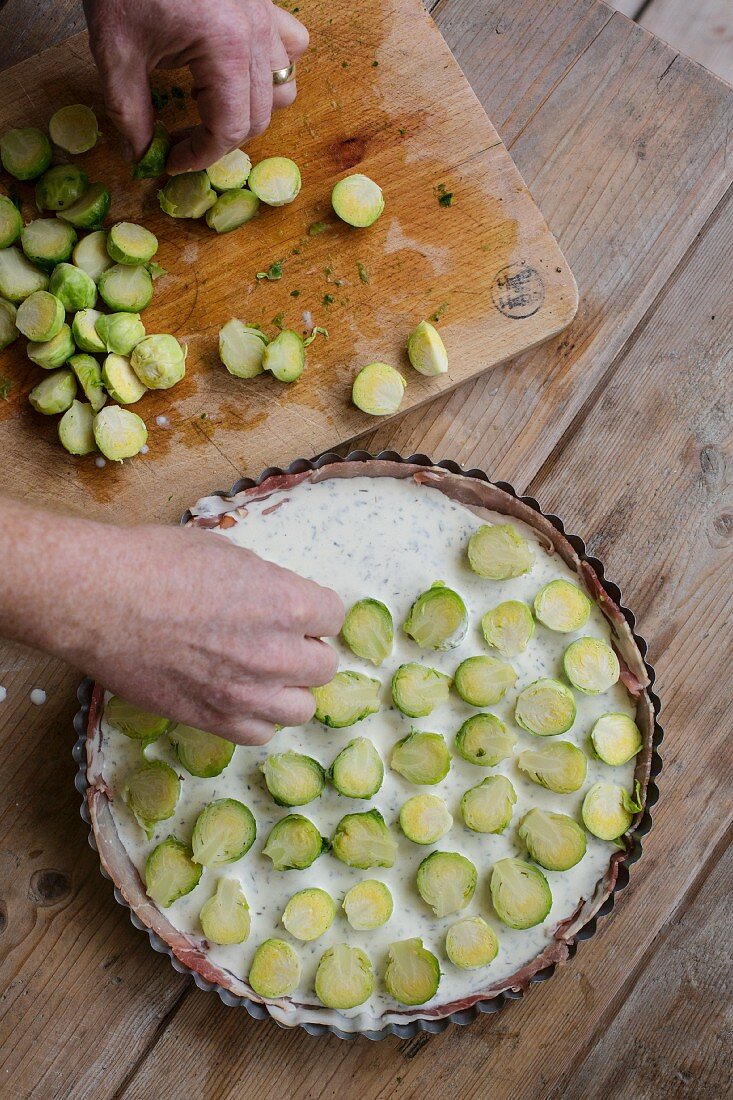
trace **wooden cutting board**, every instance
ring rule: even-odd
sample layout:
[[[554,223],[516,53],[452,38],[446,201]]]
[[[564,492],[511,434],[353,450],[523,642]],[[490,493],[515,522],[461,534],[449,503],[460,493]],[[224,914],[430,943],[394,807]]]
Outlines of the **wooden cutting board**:
[[[301,0],[297,13],[311,31],[311,47],[300,66],[296,107],[277,114],[269,131],[247,147],[254,161],[275,153],[294,157],[301,169],[304,187],[295,203],[280,209],[263,208],[258,218],[236,232],[218,238],[203,222],[175,221],[160,213],[156,181],[133,181],[120,156],[113,128],[104,116],[96,72],[82,34],[0,74],[0,131],[18,125],[45,125],[52,111],[65,103],[87,102],[97,110],[104,136],[93,151],[77,159],[92,180],[106,181],[114,196],[108,224],[124,219],[144,222],[160,239],[158,260],[167,271],[144,318],[148,332],[172,332],[189,347],[187,376],[174,390],[148,394],[134,407],[149,427],[149,452],[121,465],[68,456],[56,439],[56,418],[44,418],[29,407],[26,393],[43,374],[25,358],[23,338],[0,355],[0,374],[14,382],[8,401],[0,401],[0,451],[4,460],[3,488],[33,500],[91,515],[122,520],[172,519],[202,493],[231,484],[239,475],[314,454],[359,435],[376,422],[349,403],[355,371],[371,360],[384,360],[401,368],[408,382],[403,409],[411,408],[509,359],[563,329],[574,316],[578,300],[573,276],[509,155],[420,0],[355,0],[335,7],[324,0]],[[267,376],[248,381],[231,378],[217,360],[217,333],[232,315],[276,333],[274,320],[304,332],[313,324],[327,327],[330,337],[312,344],[304,377],[289,387]],[[336,178],[361,170],[379,182],[385,193],[386,212],[370,230],[354,230],[338,222],[330,209],[330,192]],[[450,355],[450,375],[427,380],[410,368],[403,346],[412,326],[435,313]],[[192,117],[191,100],[171,94],[162,116],[170,127],[187,125]],[[157,74],[156,90],[189,89],[182,74]],[[256,273],[283,259],[281,280],[257,282]],[[30,188],[21,186],[26,220],[36,216]],[[324,219],[328,230],[311,236],[307,228]],[[438,202],[444,192],[454,195],[450,206]]]

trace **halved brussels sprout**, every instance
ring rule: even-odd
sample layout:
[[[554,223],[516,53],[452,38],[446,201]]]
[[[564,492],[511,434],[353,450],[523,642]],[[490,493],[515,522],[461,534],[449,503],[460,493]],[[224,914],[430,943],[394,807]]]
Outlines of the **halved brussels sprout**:
[[[60,164],[48,169],[37,183],[35,189],[35,201],[39,210],[49,210],[57,212],[67,209],[84,196],[88,189],[88,178],[85,172],[73,164]]]
[[[264,998],[270,999],[288,996],[294,992],[300,980],[301,970],[301,963],[293,947],[284,941],[276,938],[270,938],[262,943],[256,950],[250,969],[248,981],[255,993]]]
[[[573,725],[576,715],[576,706],[573,694],[566,686],[551,678],[542,678],[533,682],[521,692],[517,699],[515,710],[515,721],[524,729],[538,736],[554,736],[568,731]]]
[[[434,669],[415,662],[411,662],[399,666],[392,679],[391,685],[392,697],[396,707],[404,714],[410,717],[423,717],[429,715],[435,707],[443,703],[448,699],[450,687],[452,682],[451,677]]]
[[[480,655],[465,659],[456,669],[454,683],[457,692],[463,700],[473,706],[480,707],[492,705],[500,701],[509,689],[513,687],[517,678],[517,672],[510,663],[492,657]]]
[[[105,230],[98,230],[88,234],[79,240],[72,253],[72,260],[75,265],[83,270],[97,283],[104,272],[113,266],[113,262],[107,251],[107,234]]]
[[[155,847],[147,858],[145,870],[146,892],[161,908],[167,908],[180,898],[192,891],[199,883],[203,868],[192,861],[190,848],[174,837],[170,836]]]
[[[596,754],[604,762],[612,766],[619,766],[625,764],[640,752],[643,744],[641,732],[632,718],[624,713],[612,712],[603,715],[597,720],[591,731],[591,741]]]
[[[497,524],[495,525],[483,525],[471,535],[468,544],[468,560],[473,571],[479,575],[494,580],[506,580],[520,576],[531,571],[535,558],[534,552],[525,538],[510,524]]]
[[[462,969],[474,969],[486,966],[491,963],[498,953],[499,947],[497,936],[487,923],[479,916],[461,918],[448,929],[445,943],[446,953],[453,964]]]
[[[465,825],[474,832],[497,834],[503,832],[510,823],[513,813],[513,807],[517,800],[515,789],[507,777],[503,775],[495,775],[486,778],[478,785],[466,791],[461,800],[461,810]]]
[[[512,756],[517,738],[498,717],[490,713],[480,713],[471,717],[464,722],[456,737],[456,748],[460,755],[470,763],[483,767],[492,767]]]
[[[520,752],[517,758],[517,765],[528,777],[541,786],[558,793],[568,793],[578,790],[585,781],[587,770],[587,759],[582,750],[570,742],[560,741],[545,744]]]
[[[209,178],[205,171],[195,171],[177,175],[170,178],[158,193],[158,197],[161,208],[168,215],[175,218],[201,218],[216,201],[218,195],[211,187]]]
[[[490,889],[493,906],[500,920],[509,927],[521,930],[540,924],[548,915],[552,906],[552,894],[546,878],[538,868],[518,858],[507,857],[498,861],[491,872]]]
[[[230,762],[235,750],[235,745],[231,742],[208,732],[186,725],[178,725],[170,734],[169,738],[180,763],[190,774],[202,778],[212,778],[221,774]]]
[[[36,291],[46,290],[48,286],[48,276],[32,264],[22,252],[15,247],[10,247],[0,251],[0,297],[14,303],[19,303]]]
[[[130,355],[135,346],[145,337],[145,328],[138,313],[126,312],[117,312],[106,315],[100,315],[96,322],[96,329],[97,333],[105,343],[106,350],[112,353],[124,356]]]
[[[487,644],[497,649],[504,657],[511,658],[518,656],[526,650],[534,633],[535,625],[531,610],[525,603],[515,600],[509,600],[501,603],[486,613],[481,620],[482,631]]]
[[[333,838],[332,849],[334,855],[348,866],[364,869],[374,866],[389,867],[393,866],[396,856],[397,844],[379,810],[373,809],[368,811],[346,815],[339,821]]]
[[[171,143],[171,139],[167,129],[162,122],[156,120],[152,139],[147,149],[140,160],[135,164],[132,170],[132,178],[137,179],[157,178],[164,173],[167,156]]]
[[[218,880],[215,894],[204,903],[199,918],[204,935],[209,942],[221,945],[231,945],[243,943],[248,938],[251,925],[249,907],[240,883],[237,879],[223,877]]]
[[[416,881],[417,889],[423,899],[433,910],[436,916],[444,917],[453,912],[459,911],[469,904],[475,892],[477,881],[476,867],[468,858],[457,852],[435,851],[423,859],[418,868]]]
[[[564,579],[556,579],[542,587],[534,598],[534,609],[537,620],[549,629],[563,633],[573,632],[582,628],[588,620],[591,609],[591,602],[582,590],[576,585]]]
[[[86,455],[97,449],[93,431],[93,422],[94,416],[91,406],[80,401],[75,400],[59,421],[58,428],[59,439],[63,447],[72,455]]]
[[[413,602],[403,629],[420,647],[442,650],[451,649],[461,644],[468,628],[468,612],[465,604],[460,595],[441,581],[436,581]]]
[[[14,304],[4,299],[0,298],[0,352],[10,345],[18,338],[19,333],[15,325],[15,320],[17,312],[16,308]]]
[[[617,839],[630,829],[634,816],[642,807],[638,784],[636,788],[636,798],[632,798],[626,790],[613,783],[600,781],[594,784],[585,795],[581,811],[584,824],[593,835],[605,841],[612,841]]]
[[[270,754],[261,766],[267,788],[274,801],[280,806],[295,806],[304,805],[321,796],[325,783],[325,771],[319,762],[309,756],[292,751]]]
[[[65,313],[63,304],[52,294],[46,291],[36,291],[23,301],[18,308],[15,323],[17,328],[31,341],[44,342],[50,340],[59,333],[65,321]]]
[[[266,335],[258,328],[246,325],[236,318],[231,318],[219,331],[219,357],[229,373],[236,377],[250,379],[264,372],[263,357],[267,339]]]
[[[442,838],[450,829],[454,821],[443,799],[436,795],[422,794],[411,797],[401,807],[399,818],[401,828],[405,836],[414,843],[422,845],[432,845]]]
[[[367,176],[362,174],[354,174],[337,182],[332,191],[331,199],[333,208],[338,217],[351,226],[361,228],[371,226],[380,216],[384,209],[384,201],[381,188]]]
[[[131,364],[140,381],[150,389],[169,389],[184,377],[187,348],[179,343],[174,336],[167,334],[147,335],[132,350]]]
[[[158,251],[158,241],[155,235],[148,229],[138,224],[130,222],[121,222],[116,224],[109,230],[107,238],[107,248],[109,255],[116,263],[124,265],[138,265],[148,263]]]
[[[442,338],[434,326],[427,321],[422,321],[412,332],[408,338],[407,349],[409,360],[414,369],[424,376],[436,376],[448,372],[448,357]]]
[[[39,342],[31,341],[27,344],[26,353],[29,359],[46,370],[53,370],[63,365],[76,351],[69,326],[64,324],[59,331],[51,340]]]
[[[322,955],[315,975],[315,990],[319,999],[327,1008],[338,1009],[354,1008],[368,1000],[374,990],[374,974],[370,960],[362,949],[341,942],[331,947]]]
[[[243,188],[246,183],[252,167],[252,163],[248,154],[241,149],[237,148],[224,155],[206,170],[211,186],[218,192],[225,192]]]
[[[138,454],[147,441],[147,429],[142,419],[134,413],[117,405],[103,407],[95,416],[93,425],[94,437],[98,448],[105,457],[112,461],[120,461]]]
[[[96,117],[92,109],[85,105],[77,104],[61,108],[52,115],[49,121],[49,133],[52,141],[62,149],[73,155],[79,155],[93,148],[99,136],[98,126]]]
[[[72,404],[76,395],[77,386],[76,379],[71,370],[62,369],[51,373],[35,386],[29,393],[29,401],[35,410],[45,415],[53,415],[65,412]]]
[[[171,731],[176,724],[171,720],[144,710],[126,702],[116,696],[112,696],[107,702],[105,708],[105,718],[109,725],[129,738],[142,742],[146,745],[156,740],[162,735]]]
[[[18,180],[31,180],[36,178],[47,170],[52,161],[53,154],[51,145],[46,135],[38,129],[30,127],[9,130],[0,139],[0,161],[4,169]]]
[[[342,906],[351,927],[358,931],[371,930],[384,925],[392,916],[394,904],[391,892],[384,882],[374,879],[366,879],[357,883],[348,890],[343,900]]]
[[[525,843],[532,859],[541,866],[552,871],[565,871],[576,865],[583,857],[586,851],[586,838],[583,829],[569,816],[536,807],[525,813],[519,824],[518,835]]]
[[[582,637],[571,643],[566,649],[563,656],[563,667],[568,680],[578,690],[587,695],[595,695],[605,692],[618,681],[620,673],[619,661],[611,646],[602,640],[594,637]]]
[[[128,265],[116,264],[101,273],[98,284],[99,293],[107,306],[113,311],[138,313],[148,306],[153,296],[153,279],[144,265]]]
[[[385,985],[390,995],[398,1002],[410,1006],[423,1004],[432,998],[437,992],[440,980],[440,968],[438,959],[423,944],[420,937],[394,942],[389,945],[388,961],[384,976]]]
[[[101,229],[111,204],[111,196],[107,187],[100,183],[92,183],[81,197],[70,205],[58,212],[57,216],[78,228],[97,230]]]
[[[331,925],[336,915],[336,906],[332,898],[326,891],[319,888],[309,888],[298,892],[290,898],[283,911],[282,922],[289,933],[297,939],[306,942],[314,940],[324,934]]]
[[[292,202],[297,196],[301,188],[301,176],[298,167],[291,159],[283,157],[271,157],[263,160],[251,168],[247,181],[250,189],[261,201],[271,206],[280,206]]]
[[[305,354],[304,341],[299,334],[291,330],[284,329],[271,341],[264,348],[262,364],[265,371],[270,371],[279,381],[290,383],[298,379],[302,374],[305,367]]]
[[[410,782],[419,785],[434,785],[442,781],[450,770],[450,754],[443,736],[437,733],[413,730],[410,734],[398,741],[393,748],[389,765]]]
[[[354,603],[346,615],[341,631],[343,639],[355,655],[369,661],[376,666],[380,666],[392,650],[394,631],[392,616],[385,604],[373,598],[365,598]]]
[[[97,332],[96,327],[97,320],[104,315],[97,309],[84,309],[76,313],[72,321],[71,330],[76,345],[81,351],[89,353],[102,353],[106,351],[106,346]]]
[[[379,710],[379,681],[358,672],[349,670],[341,670],[328,684],[312,689],[316,703],[315,718],[330,728],[343,728],[354,724]]]
[[[0,249],[4,249],[14,244],[22,234],[23,222],[20,212],[11,199],[4,195],[0,194]]]
[[[102,386],[102,376],[99,364],[91,355],[81,354],[70,357],[67,365],[73,370],[74,374],[94,412],[99,412],[106,402],[106,394]]]
[[[244,225],[256,215],[260,206],[259,199],[251,191],[244,189],[226,191],[218,196],[217,200],[206,213],[205,217],[207,226],[219,234],[228,233]]]
[[[96,285],[89,275],[80,268],[68,263],[59,263],[54,269],[50,277],[49,289],[62,303],[65,310],[72,312],[95,306],[97,298],[97,289]]]
[[[354,405],[365,413],[376,416],[392,415],[397,412],[402,402],[406,385],[404,378],[396,369],[386,363],[375,361],[362,368],[355,377],[352,388],[352,398]]]
[[[299,814],[289,814],[274,825],[269,834],[262,853],[271,859],[275,871],[283,871],[291,869],[302,870],[310,866],[328,847],[328,840],[320,834],[317,828],[309,819]]]
[[[106,355],[102,368],[102,380],[111,398],[123,405],[137,402],[146,393],[146,387],[142,384],[132,368],[128,357],[116,354]]]
[[[126,778],[121,795],[140,826],[150,840],[158,822],[169,819],[174,814],[180,793],[180,781],[178,776],[170,766],[161,760],[146,760]]]
[[[71,258],[77,238],[74,228],[56,218],[40,219],[29,222],[21,231],[21,247],[29,260],[45,270],[51,270],[57,264],[67,261]]]
[[[361,737],[352,740],[341,750],[334,760],[329,771],[329,778],[338,792],[346,797],[363,799],[372,798],[381,787],[384,776],[384,766],[380,756],[371,740]]]
[[[256,839],[256,824],[254,816],[248,807],[238,800],[226,797],[218,799],[207,805],[198,816],[194,825],[192,836],[192,857],[195,862],[203,866],[216,866],[237,861],[247,853]]]

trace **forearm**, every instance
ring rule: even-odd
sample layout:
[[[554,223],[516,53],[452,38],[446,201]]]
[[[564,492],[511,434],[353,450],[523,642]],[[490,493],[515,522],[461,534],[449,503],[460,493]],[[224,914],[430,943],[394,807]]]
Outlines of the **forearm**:
[[[116,552],[114,528],[40,509],[6,496],[0,496],[0,559],[4,563],[0,575],[0,635],[46,651],[75,663],[78,659],[79,641],[91,629],[90,610],[95,604],[97,592],[107,571],[114,566]]]

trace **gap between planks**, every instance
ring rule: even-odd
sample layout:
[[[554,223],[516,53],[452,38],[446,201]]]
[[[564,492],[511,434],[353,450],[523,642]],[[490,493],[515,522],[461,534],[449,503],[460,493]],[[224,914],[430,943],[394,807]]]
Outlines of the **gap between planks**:
[[[600,1018],[583,1047],[563,1070],[563,1081],[572,1080],[591,1056],[598,1041],[609,1029],[652,963],[659,947],[670,927],[681,921],[694,905],[711,874],[716,868],[733,840],[733,822],[721,835],[694,879],[689,890],[684,893],[665,921],[659,928],[627,980],[619,986],[607,1009]],[[557,1091],[562,1085],[558,1081],[549,1095],[556,1100],[562,1095]]]
[[[599,395],[624,359],[629,354],[641,337],[677,281],[684,273],[691,262],[700,243],[719,220],[728,202],[733,200],[733,183],[722,196],[701,227],[659,291],[606,368],[553,447],[528,481],[526,491],[531,494],[534,482],[543,478],[557,461],[578,430],[582,427],[597,401]]]

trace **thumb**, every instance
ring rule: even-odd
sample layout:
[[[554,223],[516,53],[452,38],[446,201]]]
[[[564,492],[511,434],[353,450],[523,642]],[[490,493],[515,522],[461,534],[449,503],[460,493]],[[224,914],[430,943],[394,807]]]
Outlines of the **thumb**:
[[[154,114],[147,70],[143,57],[131,57],[126,60],[120,55],[115,55],[99,65],[107,114],[121,135],[123,156],[127,161],[140,159],[151,141],[154,127]]]

